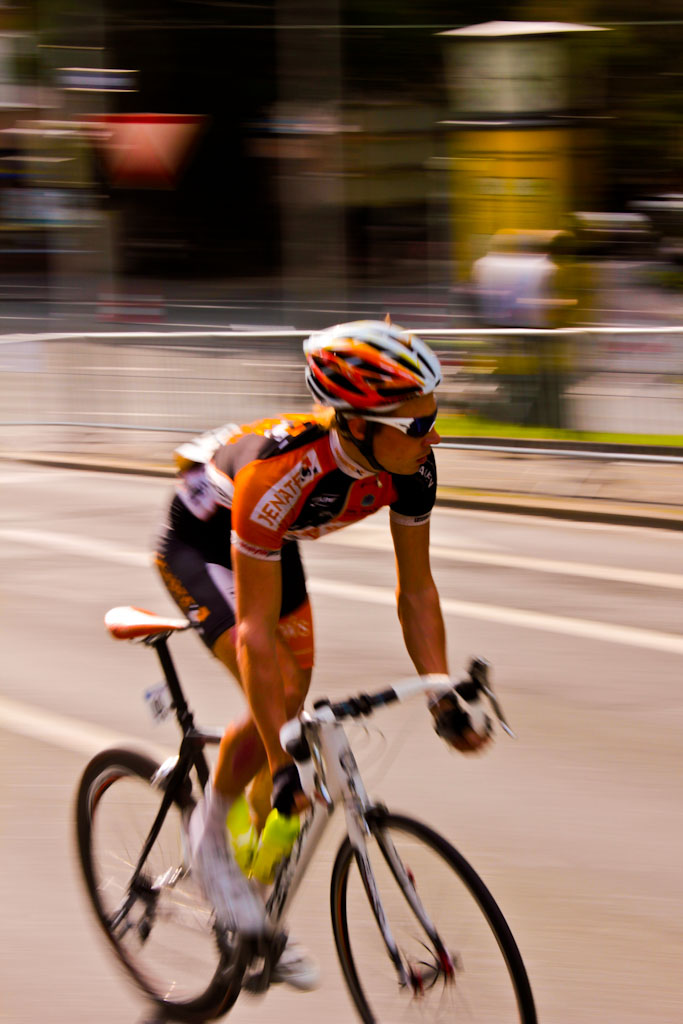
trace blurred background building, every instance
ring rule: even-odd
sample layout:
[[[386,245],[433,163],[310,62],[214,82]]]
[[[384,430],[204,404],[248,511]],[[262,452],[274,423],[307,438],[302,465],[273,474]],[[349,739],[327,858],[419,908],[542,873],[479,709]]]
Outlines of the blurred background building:
[[[506,228],[557,230],[571,211],[649,212],[655,233],[669,242],[678,217],[682,159],[678,5],[659,4],[656,19],[645,21],[632,4],[600,3],[563,6],[561,19],[549,5],[456,4],[337,0],[265,0],[259,3],[217,4],[178,0],[162,4],[84,0],[63,4],[35,0],[0,7],[0,72],[2,91],[4,222],[28,221],[15,194],[25,185],[62,191],[48,198],[53,220],[64,220],[64,191],[73,186],[88,189],[90,205],[117,209],[117,257],[124,272],[249,275],[289,268],[315,276],[327,270],[335,279],[378,277],[406,263],[429,279],[428,258],[455,259],[455,279],[464,277],[496,231]],[[86,155],[82,143],[94,136],[82,126],[97,113],[111,126],[113,117],[151,115],[202,117],[201,139],[173,153],[171,174],[116,175],[102,143]],[[447,184],[433,180],[436,169],[452,176]],[[449,211],[438,206],[449,193],[453,203]]]
[[[680,319],[683,278],[683,98],[680,63],[683,22],[674,0],[662,0],[652,17],[630,0],[598,0],[559,6],[538,2],[465,4],[434,0],[261,0],[253,2],[90,0],[20,0],[0,6],[0,302],[8,316],[22,299],[45,303],[46,315],[140,322],[164,322],[164,296],[184,294],[189,300],[233,293],[280,302],[270,321],[306,328],[333,315],[359,314],[405,293],[435,326],[548,330],[605,323],[660,322],[664,315]],[[475,402],[475,386],[460,391],[463,404],[494,417],[557,426],[570,422],[561,399],[590,360],[590,372],[619,367],[623,348],[578,350],[537,339],[500,342],[493,333],[484,358],[470,346],[448,357],[458,372],[494,385],[495,401]],[[641,340],[643,364],[658,373],[656,346]],[[682,373],[678,343],[667,351],[666,373]]]

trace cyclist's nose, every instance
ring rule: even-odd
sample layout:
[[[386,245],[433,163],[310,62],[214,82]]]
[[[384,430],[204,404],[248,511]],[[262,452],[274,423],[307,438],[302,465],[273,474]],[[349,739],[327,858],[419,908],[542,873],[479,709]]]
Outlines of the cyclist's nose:
[[[426,439],[431,447],[438,445],[442,440],[441,436],[437,431],[435,427],[432,428]]]

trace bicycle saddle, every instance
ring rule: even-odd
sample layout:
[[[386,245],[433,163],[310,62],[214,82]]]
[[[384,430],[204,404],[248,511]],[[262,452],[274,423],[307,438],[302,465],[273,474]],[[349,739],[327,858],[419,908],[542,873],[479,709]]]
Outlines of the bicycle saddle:
[[[104,617],[104,623],[113,638],[129,640],[188,629],[191,624],[186,618],[180,618],[162,617],[146,610],[128,606],[121,606],[110,609]]]

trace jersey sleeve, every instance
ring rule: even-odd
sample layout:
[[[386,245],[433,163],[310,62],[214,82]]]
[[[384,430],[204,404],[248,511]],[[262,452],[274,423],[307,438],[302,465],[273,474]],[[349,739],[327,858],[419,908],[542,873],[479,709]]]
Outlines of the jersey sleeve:
[[[435,457],[432,450],[424,464],[420,467],[419,471],[411,476],[393,475],[392,481],[398,496],[390,506],[390,516],[392,520],[403,525],[418,525],[429,520],[436,496],[437,477]]]

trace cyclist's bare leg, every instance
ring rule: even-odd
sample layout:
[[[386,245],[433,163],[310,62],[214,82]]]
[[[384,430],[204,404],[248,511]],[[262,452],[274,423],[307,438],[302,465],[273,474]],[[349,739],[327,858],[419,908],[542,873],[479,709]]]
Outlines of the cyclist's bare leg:
[[[217,768],[212,785],[207,788],[203,800],[198,803],[189,821],[188,836],[192,869],[208,901],[212,904],[221,927],[236,926],[246,933],[260,934],[265,924],[265,913],[263,903],[259,896],[248,884],[237,862],[231,855],[227,841],[226,818],[235,800],[266,760],[264,746],[255,722],[251,716],[247,715],[240,720],[229,725],[220,746]],[[296,672],[293,677],[287,674],[288,658],[284,656],[282,665],[293,715],[303,699],[301,689],[306,687],[310,673]],[[239,681],[233,641],[228,632],[224,632],[214,646],[213,651]],[[297,985],[298,972],[303,971],[306,979],[308,966],[293,950],[286,980]],[[286,706],[284,682],[281,703]]]
[[[261,827],[270,809],[270,773],[267,768],[265,750],[255,722],[250,715],[229,725],[221,742],[214,778],[214,786],[226,799],[231,800],[238,796],[252,779],[259,773],[250,794],[254,801],[259,823]],[[301,668],[286,643],[279,637],[277,643],[277,655],[283,684],[287,717],[293,717],[302,705],[310,684],[312,670]],[[241,685],[233,636],[234,630],[224,631],[212,648],[214,654],[226,667]]]
[[[300,668],[286,645],[279,645],[278,652],[283,679],[288,681],[285,685],[285,699],[288,717],[293,717],[301,707],[309,686],[311,671]],[[261,830],[271,809],[272,778],[268,764],[264,762],[247,788],[247,793],[250,806],[253,812],[257,828]]]
[[[247,794],[249,805],[253,813],[256,825],[259,831],[263,829],[267,817],[271,809],[272,780],[268,764],[264,764],[253,779],[247,788]]]
[[[301,669],[289,647],[278,639],[277,652],[281,675],[284,681],[285,704],[288,718],[292,718],[301,708],[310,686],[312,669]],[[264,764],[252,781],[248,789],[248,796],[250,805],[255,814],[257,827],[261,830],[271,809],[272,780],[269,766]],[[299,809],[302,810],[306,804],[303,800]]]

